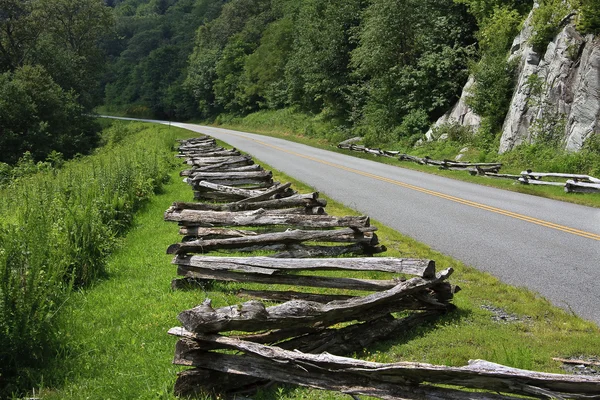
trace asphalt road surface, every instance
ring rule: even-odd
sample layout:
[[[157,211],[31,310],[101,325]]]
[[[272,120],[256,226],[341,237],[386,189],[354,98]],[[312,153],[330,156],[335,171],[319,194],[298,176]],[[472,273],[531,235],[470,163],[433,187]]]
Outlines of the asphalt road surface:
[[[313,187],[319,192],[433,248],[479,269],[490,273],[509,284],[526,287],[549,299],[552,303],[600,325],[600,209],[592,208],[473,184],[361,159],[280,139],[224,129],[174,122],[172,125],[212,136],[248,153],[273,167]]]

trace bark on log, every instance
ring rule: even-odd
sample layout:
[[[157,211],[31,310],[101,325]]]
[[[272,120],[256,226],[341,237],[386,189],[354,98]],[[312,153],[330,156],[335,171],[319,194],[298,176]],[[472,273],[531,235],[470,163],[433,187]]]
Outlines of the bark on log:
[[[361,216],[357,217],[353,216],[340,217],[324,215],[286,215],[272,214],[267,210],[260,210],[245,212],[225,212],[193,210],[169,211],[165,212],[165,220],[168,221],[180,222],[184,225],[193,225],[209,227],[218,226],[259,226],[290,225],[299,227],[320,228],[349,227],[358,228],[370,226],[370,219],[366,216]]]
[[[413,275],[425,278],[433,278],[435,274],[435,261],[426,259],[410,259],[387,257],[353,258],[289,259],[275,259],[268,257],[219,257],[197,256],[180,256],[174,257],[172,264],[192,266],[202,268],[211,268],[211,266],[220,265],[222,269],[237,269],[243,266],[266,268],[278,270],[342,270],[365,271],[375,271]]]
[[[365,296],[348,300],[324,304],[302,301],[292,301],[266,308],[262,303],[255,301],[246,302],[236,307],[226,307],[215,309],[206,303],[192,309],[184,311],[177,316],[187,330],[198,333],[219,332],[234,330],[250,332],[259,330],[289,328],[315,325],[326,326],[345,321],[356,319],[398,299],[417,293],[445,280],[451,275],[453,269],[446,269],[432,279],[415,278],[399,283],[390,289]]]
[[[323,294],[309,293],[293,291],[277,291],[263,290],[265,291],[240,289],[236,295],[239,297],[248,297],[265,301],[278,301],[283,302],[293,300],[301,300],[322,303],[327,303],[332,301],[347,300],[356,296],[329,294]]]
[[[558,182],[544,181],[536,179],[532,179],[525,177],[520,177],[522,178],[518,178],[518,182],[525,184],[541,185],[550,186],[565,186],[565,183],[561,182]]]
[[[197,158],[220,157],[226,157],[239,156],[242,154],[238,150],[234,149],[224,150],[206,151],[208,152],[200,151],[188,151],[181,154],[185,157],[194,159]]]
[[[348,254],[361,255],[367,255],[369,256],[387,251],[386,246],[366,246],[359,244],[351,244],[353,245],[341,246],[312,246],[292,245],[286,250],[270,256],[272,258],[295,258],[302,259],[320,257],[337,257]]]
[[[434,292],[415,296],[410,296],[393,302],[388,305],[378,309],[375,313],[363,316],[361,320],[370,320],[379,318],[383,315],[387,315],[391,312],[396,312],[399,310],[406,311],[411,310],[415,311],[419,310],[436,311],[447,311],[454,308],[453,305],[439,302],[435,296]],[[268,301],[285,301],[300,300],[321,303],[327,303],[333,301],[347,300],[358,296],[330,295],[324,295],[309,293],[290,291],[246,291],[242,289],[237,294],[238,296],[245,295],[259,300]]]
[[[600,184],[582,182],[578,182],[574,180],[567,180],[564,190],[568,193],[600,193]]]
[[[369,246],[374,246],[378,244],[378,239],[376,235],[371,233],[377,230],[376,226],[367,228],[355,229],[349,228],[325,231],[319,230],[290,230],[283,232],[279,232],[260,234],[252,236],[247,236],[217,239],[203,239],[182,243],[177,243],[170,246],[167,250],[167,254],[182,254],[198,252],[204,253],[224,249],[233,249],[251,246],[262,246],[276,244],[294,244],[308,241],[317,242],[327,242],[360,243]]]
[[[185,236],[205,239],[228,238],[255,236],[259,234],[255,232],[248,230],[241,230],[222,228],[214,228],[192,227],[184,227],[180,227],[179,234]]]
[[[578,174],[556,173],[548,173],[532,172],[531,170],[521,171],[521,175],[526,178],[537,179],[541,179],[545,177],[562,178],[571,179],[579,181],[586,181],[592,183],[600,183],[600,179],[592,177],[588,175]]]
[[[244,165],[248,165],[253,163],[251,156],[247,155],[240,156],[232,156],[210,157],[195,157],[189,158],[185,161],[188,165],[192,165],[198,168],[203,167],[208,167],[217,166],[217,168],[223,165],[229,165],[239,163],[249,163]]]
[[[269,275],[262,273],[253,273],[235,272],[219,270],[210,270],[189,266],[185,266],[179,265],[177,271],[178,275],[190,278],[205,280],[214,280],[244,283],[259,283],[271,285],[287,285],[341,289],[351,290],[374,291],[381,291],[388,290],[394,287],[398,284],[399,280],[371,280],[352,278],[336,278],[316,276],[290,275]]]
[[[196,182],[203,181],[228,180],[250,179],[263,180],[272,178],[272,171],[261,170],[263,171],[222,172],[200,172],[191,176],[187,182],[192,184]]]
[[[347,385],[363,382],[365,388],[373,388],[380,384],[415,389],[434,388],[423,384],[425,382],[539,397],[572,398],[597,398],[600,391],[600,380],[596,377],[579,376],[545,373],[516,369],[480,360],[472,360],[467,367],[449,367],[420,363],[378,363],[331,355],[326,353],[317,355],[288,350],[217,335],[205,334],[195,334],[192,340],[181,341],[174,362],[180,365],[201,365],[206,368],[229,372],[237,371],[242,374],[309,386],[313,379],[326,376],[339,385],[344,382],[343,386],[331,387],[327,388],[348,393]],[[229,356],[221,359],[222,353],[206,352],[201,349],[205,343],[209,346],[213,346],[217,343],[226,348],[244,352],[246,356]],[[182,334],[175,329],[170,334]],[[214,360],[212,355],[218,355]]]
[[[235,167],[233,166],[224,167],[216,168],[194,168],[186,170],[182,170],[179,175],[181,176],[194,177],[199,174],[211,172],[212,173],[218,172],[221,173],[244,172],[264,171],[261,165],[255,164],[245,165]]]
[[[278,347],[289,350],[297,350],[310,353],[326,351],[332,354],[340,355],[349,354],[363,350],[373,344],[399,335],[427,321],[437,318],[442,313],[438,312],[426,312],[412,315],[406,318],[398,319],[388,315],[366,323],[352,325],[339,329],[326,329],[320,328],[271,331],[264,334],[244,335],[241,339],[263,344],[276,343]],[[267,385],[271,381],[213,371],[193,369],[180,373],[175,386],[176,393],[182,395],[197,394],[199,389],[221,393],[237,393],[245,391],[253,391],[257,388]],[[236,382],[235,377],[244,378]],[[283,339],[296,338],[282,342]]]
[[[245,203],[252,203],[259,202],[265,200],[270,199],[274,196],[278,195],[282,195],[281,197],[290,197],[288,196],[283,196],[284,192],[285,194],[291,186],[292,183],[288,182],[284,184],[274,185],[271,189],[265,190],[261,193],[254,196],[248,197],[238,202],[238,204]],[[318,196],[318,192],[314,198],[315,200]]]
[[[181,210],[185,209],[211,211],[248,211],[262,209],[284,209],[298,207],[306,208],[321,207],[325,207],[327,203],[324,199],[320,199],[314,200],[311,193],[306,195],[295,195],[285,198],[261,201],[257,202],[247,202],[245,203],[239,202],[224,204],[189,202],[176,202],[171,206],[170,210]]]
[[[207,172],[212,171],[224,171],[238,168],[247,167],[255,165],[253,160],[248,156],[238,160],[237,158],[231,158],[225,162],[208,164],[203,164],[197,165],[192,162],[188,165],[192,165],[192,169],[196,171],[203,171]]]
[[[202,191],[193,191],[193,196],[195,200],[202,201],[210,201],[225,202],[229,202],[236,201],[244,197],[231,193],[220,192],[210,191]]]
[[[263,177],[233,177],[220,179],[218,178],[207,178],[211,183],[220,185],[233,186],[242,186],[251,185],[256,188],[269,187],[273,185],[272,176],[265,176]],[[198,181],[194,181],[189,178],[185,178],[183,182],[186,182],[192,186],[193,190],[201,190],[202,186],[198,185]],[[205,182],[204,180],[199,182]]]
[[[204,181],[200,181],[195,185],[198,186],[198,190],[206,189],[226,193],[233,194],[240,197],[246,198],[251,197],[255,197],[263,194],[267,191],[274,190],[278,188],[283,185],[277,183],[273,184],[259,190],[256,189],[240,188]],[[276,193],[280,193],[277,190]]]
[[[242,376],[253,376],[261,379],[270,379],[281,382],[320,389],[340,392],[352,395],[363,395],[392,400],[403,399],[452,400],[480,400],[517,399],[512,397],[486,393],[474,393],[426,385],[416,385],[405,382],[383,382],[353,371],[347,372],[338,370],[328,371],[323,365],[319,366],[308,363],[287,362],[279,364],[267,358],[244,355],[235,355],[203,351],[191,341],[179,341],[176,349],[176,353],[173,363],[177,365],[196,366],[211,369],[225,373],[238,374]],[[218,378],[213,375],[213,379]]]

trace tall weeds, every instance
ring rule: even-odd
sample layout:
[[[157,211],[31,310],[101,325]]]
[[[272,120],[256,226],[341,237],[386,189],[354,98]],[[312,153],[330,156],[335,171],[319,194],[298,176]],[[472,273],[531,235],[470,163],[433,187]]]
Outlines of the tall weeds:
[[[171,148],[175,138],[168,127],[118,123],[105,132],[107,145],[94,155],[65,163],[61,169],[52,169],[15,179],[0,190],[0,397],[16,392],[34,379],[35,371],[47,358],[53,356],[55,333],[55,317],[73,289],[84,287],[106,274],[105,266],[106,258],[116,246],[118,236],[124,233],[133,221],[133,214],[153,192],[157,191],[166,180],[173,163]]]

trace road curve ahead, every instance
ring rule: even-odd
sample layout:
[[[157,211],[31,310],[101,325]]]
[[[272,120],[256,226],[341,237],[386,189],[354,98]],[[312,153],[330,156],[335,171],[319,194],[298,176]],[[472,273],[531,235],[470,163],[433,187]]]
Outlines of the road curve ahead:
[[[591,208],[529,195],[491,188],[365,160],[280,139],[224,129],[174,122],[172,125],[212,136],[242,150],[316,189],[329,197],[380,221],[386,225],[482,271],[489,272],[509,284],[526,287],[543,295],[556,305],[569,310],[600,325],[600,209]]]

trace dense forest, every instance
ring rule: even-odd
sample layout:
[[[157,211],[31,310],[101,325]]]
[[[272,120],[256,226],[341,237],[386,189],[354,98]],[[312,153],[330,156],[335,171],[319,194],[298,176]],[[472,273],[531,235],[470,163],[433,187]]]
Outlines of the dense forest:
[[[501,127],[515,84],[515,64],[507,61],[511,44],[535,3],[531,0],[361,0],[339,1],[242,0],[232,1],[191,0],[147,1],[126,0],[114,5],[119,39],[113,48],[106,83],[106,109],[127,114],[163,118],[213,120],[220,116],[245,116],[259,111],[284,109],[326,122],[344,135],[359,135],[376,144],[400,141],[413,144],[457,99],[469,75],[476,77],[469,106],[483,119],[480,135],[491,144]],[[535,12],[533,45],[543,49],[558,31],[561,19],[575,9],[578,14],[578,26],[582,32],[596,32],[598,28],[598,0],[569,1],[543,0]]]
[[[469,75],[476,77],[469,106],[484,119],[479,132],[491,142],[499,130],[515,85],[514,63],[506,62],[510,45],[533,5],[533,0],[301,0],[0,0],[0,162],[14,164],[26,152],[35,162],[89,152],[98,142],[97,128],[88,116],[96,106],[103,105],[102,111],[129,115],[182,120],[211,120],[225,116],[244,116],[261,111],[284,110],[326,122],[343,136],[362,135],[371,143],[414,142],[456,101]],[[541,0],[535,12],[533,45],[543,48],[557,32],[562,16],[576,9],[581,32],[599,32],[599,0]]]

